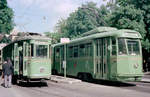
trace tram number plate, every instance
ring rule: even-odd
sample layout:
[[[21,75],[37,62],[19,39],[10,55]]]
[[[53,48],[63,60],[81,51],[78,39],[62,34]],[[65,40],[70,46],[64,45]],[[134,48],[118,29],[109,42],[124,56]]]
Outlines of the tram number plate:
[[[43,73],[44,72],[44,68],[40,68],[40,73]]]

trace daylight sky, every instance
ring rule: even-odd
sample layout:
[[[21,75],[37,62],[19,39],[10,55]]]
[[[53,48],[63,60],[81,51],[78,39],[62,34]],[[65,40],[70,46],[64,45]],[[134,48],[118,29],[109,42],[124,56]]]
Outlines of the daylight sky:
[[[36,32],[41,33],[49,31],[53,31],[54,29],[54,27],[58,21],[59,20],[62,18],[67,18],[71,12],[75,11],[78,7],[87,2],[92,1],[96,3],[97,3],[98,8],[101,4],[105,4],[106,3],[101,0],[7,0],[10,8],[12,8],[14,12],[14,20],[16,25],[15,29],[16,28],[20,31],[24,31],[24,32],[28,31],[29,32]]]

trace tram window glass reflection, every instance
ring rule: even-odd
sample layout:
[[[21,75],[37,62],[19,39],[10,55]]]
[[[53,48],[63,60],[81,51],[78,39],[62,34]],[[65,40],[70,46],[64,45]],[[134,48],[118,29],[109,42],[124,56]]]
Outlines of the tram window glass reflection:
[[[116,55],[117,51],[116,53],[116,38],[113,37],[111,38],[112,42],[112,55]]]
[[[118,41],[118,51],[119,55],[122,55],[127,54],[126,44],[125,43],[125,39],[119,38]]]
[[[128,51],[130,55],[139,55],[140,54],[139,43],[138,41],[127,41],[128,47]]]
[[[36,56],[39,57],[47,57],[48,46],[46,45],[36,45]]]

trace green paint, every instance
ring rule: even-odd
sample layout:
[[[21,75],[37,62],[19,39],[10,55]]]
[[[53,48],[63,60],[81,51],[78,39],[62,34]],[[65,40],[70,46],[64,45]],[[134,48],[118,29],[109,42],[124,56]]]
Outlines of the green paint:
[[[53,55],[53,65],[52,69],[57,71],[59,74],[63,74],[63,70],[62,66],[63,58],[64,55],[67,55],[67,59],[66,64],[67,75],[76,76],[81,73],[86,74],[91,74],[93,78],[98,79],[110,80],[115,81],[139,81],[141,78],[143,74],[142,69],[142,58],[141,45],[141,41],[140,43],[141,36],[138,32],[131,30],[123,29],[119,30],[112,28],[102,27],[102,29],[98,28],[95,30],[90,31],[86,33],[81,37],[70,41],[71,42],[67,44],[67,51],[65,54],[61,52],[64,52],[64,45],[63,43],[59,43],[52,46],[54,51]],[[128,51],[129,51],[127,43],[128,40],[134,41],[138,41],[139,45],[140,53],[139,55],[130,55]],[[119,48],[118,39],[121,39],[119,38],[123,38],[125,42],[125,46],[124,47],[126,51],[126,55],[119,55],[120,52],[118,52]]]

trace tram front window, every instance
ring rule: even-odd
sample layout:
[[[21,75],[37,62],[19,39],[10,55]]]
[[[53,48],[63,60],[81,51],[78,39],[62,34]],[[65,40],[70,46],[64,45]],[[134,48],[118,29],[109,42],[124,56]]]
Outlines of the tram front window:
[[[128,51],[130,55],[139,55],[140,54],[139,43],[138,41],[133,41],[129,40],[127,41],[128,47]]]
[[[127,54],[126,44],[125,43],[125,39],[120,38],[119,40],[118,38],[118,53],[119,55],[123,55]]]
[[[48,46],[46,45],[36,45],[36,57],[47,57]]]

